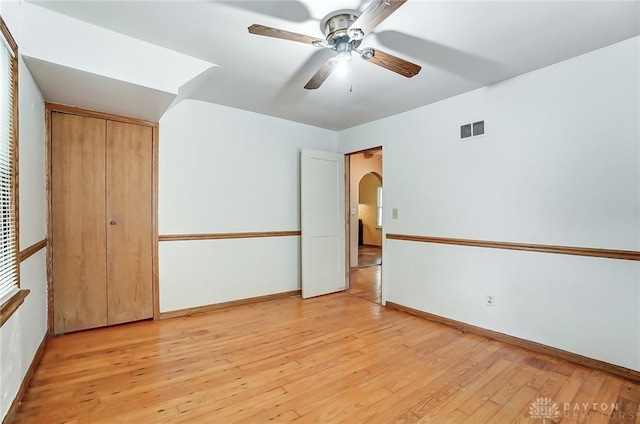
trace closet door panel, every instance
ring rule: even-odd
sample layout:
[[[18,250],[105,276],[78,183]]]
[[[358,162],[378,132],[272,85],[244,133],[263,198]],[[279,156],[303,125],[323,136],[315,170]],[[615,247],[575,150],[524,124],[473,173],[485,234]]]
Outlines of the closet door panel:
[[[110,325],[153,317],[152,265],[152,128],[133,124],[111,121],[107,121],[107,276],[108,306],[108,321]]]
[[[105,178],[105,146],[106,120],[53,112],[51,121],[52,141],[51,151],[52,211],[52,249],[54,296],[54,332],[57,334],[107,325],[106,280]]]

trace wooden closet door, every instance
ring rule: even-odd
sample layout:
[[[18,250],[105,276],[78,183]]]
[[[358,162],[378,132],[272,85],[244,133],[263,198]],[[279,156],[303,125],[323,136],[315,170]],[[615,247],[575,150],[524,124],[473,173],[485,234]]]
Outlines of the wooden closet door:
[[[152,266],[152,128],[133,124],[111,121],[107,121],[107,130],[107,255],[108,321],[110,325],[153,317]]]
[[[107,325],[106,280],[105,178],[105,146],[106,120],[53,112],[51,118],[52,144],[51,148],[52,216],[52,251],[54,291],[54,330],[56,334]]]

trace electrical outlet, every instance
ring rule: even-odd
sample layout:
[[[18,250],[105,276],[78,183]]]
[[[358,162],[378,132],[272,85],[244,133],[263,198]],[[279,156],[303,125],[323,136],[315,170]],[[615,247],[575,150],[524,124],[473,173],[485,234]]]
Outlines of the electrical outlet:
[[[495,305],[495,296],[493,295],[486,295],[486,305],[494,307]]]
[[[399,209],[396,208],[392,209],[392,219],[398,219],[398,210]]]

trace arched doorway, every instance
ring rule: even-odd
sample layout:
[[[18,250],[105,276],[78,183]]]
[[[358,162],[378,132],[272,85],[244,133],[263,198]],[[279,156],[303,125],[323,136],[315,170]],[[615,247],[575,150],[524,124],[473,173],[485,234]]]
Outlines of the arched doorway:
[[[382,176],[375,172],[369,172],[360,179],[358,187],[358,267],[363,267],[377,265],[381,265],[382,252]]]

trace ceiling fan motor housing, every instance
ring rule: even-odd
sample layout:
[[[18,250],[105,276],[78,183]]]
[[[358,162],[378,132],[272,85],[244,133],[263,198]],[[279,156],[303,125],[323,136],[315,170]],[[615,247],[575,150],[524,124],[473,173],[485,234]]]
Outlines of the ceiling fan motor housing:
[[[325,34],[327,42],[334,45],[336,41],[345,37],[348,39],[348,30],[358,17],[360,12],[353,10],[340,10],[331,13],[322,20],[320,25],[321,31]]]

